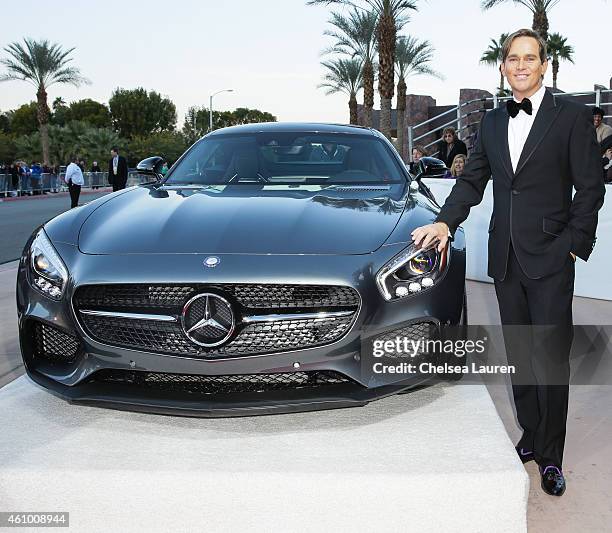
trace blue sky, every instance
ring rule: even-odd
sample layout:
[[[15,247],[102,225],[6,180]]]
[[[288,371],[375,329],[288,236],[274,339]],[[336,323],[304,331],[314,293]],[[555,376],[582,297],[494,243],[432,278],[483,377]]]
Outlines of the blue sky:
[[[283,121],[348,122],[347,98],[343,95],[327,96],[317,87],[323,74],[320,51],[332,42],[324,35],[330,8],[307,6],[305,0],[146,0],[103,0],[49,2],[42,0],[14,0],[3,3],[0,48],[23,37],[46,38],[74,48],[74,62],[93,83],[81,88],[55,86],[49,89],[49,102],[61,94],[68,102],[85,97],[107,102],[114,87],[153,89],[172,99],[177,107],[179,126],[189,105],[208,105],[209,93],[232,87],[235,92],[218,95],[214,102],[215,109],[256,108],[271,112]],[[432,42],[436,50],[432,66],[446,77],[444,81],[423,77],[409,78],[409,93],[430,94],[441,104],[455,104],[461,87],[494,89],[498,82],[498,72],[493,68],[479,65],[478,59],[487,46],[491,37],[531,25],[532,15],[526,8],[510,3],[482,13],[479,0],[418,0],[419,9],[403,32]],[[562,0],[550,13],[550,32],[559,31],[575,46],[575,65],[562,63],[559,76],[559,87],[565,91],[592,90],[594,82],[609,86],[612,69],[607,50],[607,27],[612,19],[612,4],[606,0]],[[35,98],[31,86],[22,82],[0,82],[0,111],[14,108]],[[545,82],[552,85],[550,69]],[[594,26],[601,19],[601,28]]]

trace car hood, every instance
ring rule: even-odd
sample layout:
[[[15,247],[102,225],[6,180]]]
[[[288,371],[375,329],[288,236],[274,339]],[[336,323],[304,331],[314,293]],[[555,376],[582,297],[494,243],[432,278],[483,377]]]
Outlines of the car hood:
[[[137,187],[101,204],[82,225],[78,241],[80,250],[87,254],[169,254],[192,253],[216,254],[363,254],[372,252],[381,246],[396,226],[405,206],[405,184],[379,187],[359,187],[277,186],[255,187],[243,185],[196,188]]]

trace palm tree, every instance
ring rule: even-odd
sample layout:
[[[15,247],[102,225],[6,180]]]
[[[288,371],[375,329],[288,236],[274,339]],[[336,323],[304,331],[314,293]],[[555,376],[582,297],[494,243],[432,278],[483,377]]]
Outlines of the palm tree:
[[[376,27],[378,15],[373,11],[364,11],[353,8],[347,17],[337,13],[333,13],[329,22],[337,30],[328,30],[323,33],[336,39],[336,43],[326,52],[347,54],[354,58],[359,58],[363,63],[362,71],[364,95],[364,103],[363,126],[372,127],[372,114],[374,103],[374,86],[375,76],[374,72],[375,60]]]
[[[396,40],[398,27],[407,22],[407,11],[417,9],[417,0],[308,0],[307,5],[321,5],[339,4],[352,6],[357,8],[375,12],[377,16],[376,34],[378,49],[378,88],[381,99],[380,124],[379,129],[387,138],[391,139],[391,101],[394,94],[394,73]]]
[[[490,39],[491,42],[481,57],[480,62],[489,65],[497,67],[500,73],[500,84],[498,90],[498,96],[504,96],[506,93],[504,82],[504,77],[499,66],[502,61],[502,52],[503,44],[508,37],[508,33],[502,33],[498,42],[494,39]]]
[[[440,79],[443,77],[439,73],[433,70],[429,65],[433,58],[434,47],[427,41],[420,41],[414,37],[402,37],[398,39],[396,46],[396,65],[398,78],[397,91],[397,141],[398,151],[403,159],[406,160],[406,154],[404,148],[404,131],[407,87],[405,79],[411,75],[430,75]]]
[[[561,0],[510,0],[517,4],[520,4],[528,8],[533,14],[532,29],[538,32],[539,34],[545,42],[548,40],[548,30],[549,26],[548,19],[548,12]],[[509,0],[482,0],[482,9],[486,10]]]
[[[557,89],[557,79],[559,68],[559,60],[565,60],[574,63],[573,58],[574,50],[572,46],[566,44],[567,38],[558,33],[553,33],[548,37],[547,47],[549,55],[552,59],[553,88]]]
[[[37,116],[39,125],[43,156],[43,163],[48,165],[50,156],[48,127],[50,111],[47,102],[47,88],[56,83],[65,83],[77,86],[90,81],[81,76],[79,69],[67,65],[72,59],[68,57],[74,49],[63,50],[61,45],[44,40],[39,42],[28,38],[24,39],[25,46],[16,42],[9,44],[4,50],[10,57],[0,61],[9,71],[0,77],[0,81],[18,80],[27,81],[36,87],[37,95]]]
[[[362,86],[362,64],[361,60],[356,58],[348,59],[337,58],[329,61],[323,61],[321,64],[328,70],[324,77],[324,82],[318,87],[327,89],[325,94],[331,94],[343,92],[349,95],[350,124],[357,124],[357,101],[356,97],[357,93]]]

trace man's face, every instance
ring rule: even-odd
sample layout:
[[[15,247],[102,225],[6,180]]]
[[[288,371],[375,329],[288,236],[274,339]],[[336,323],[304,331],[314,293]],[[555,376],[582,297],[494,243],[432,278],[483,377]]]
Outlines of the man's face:
[[[454,136],[452,133],[448,132],[446,133],[445,133],[443,137],[445,142],[448,144],[452,144],[454,140]]]
[[[595,115],[593,115],[593,120],[595,128],[596,128],[601,124],[602,120],[602,116],[597,114]]]
[[[517,98],[523,98],[528,97],[535,93],[540,87],[542,83],[542,78],[547,70],[548,62],[542,63],[539,56],[539,47],[538,42],[535,38],[529,37],[517,37],[512,43],[507,58],[501,66],[503,73]]]
[[[111,157],[115,158],[113,157],[117,156],[117,152],[116,152],[113,150],[111,150],[110,153],[111,153]]]

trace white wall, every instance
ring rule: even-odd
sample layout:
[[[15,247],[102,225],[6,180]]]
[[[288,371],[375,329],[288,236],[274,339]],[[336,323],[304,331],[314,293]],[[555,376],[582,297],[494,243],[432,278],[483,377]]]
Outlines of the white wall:
[[[587,263],[578,258],[576,265],[575,295],[608,300],[612,300],[612,278],[610,274],[612,267],[612,197],[612,186],[606,184],[606,198],[599,214],[599,222],[597,230],[597,240],[595,248]],[[469,217],[462,225],[465,231],[467,251],[466,277],[470,279],[479,281],[492,282],[492,278],[487,276],[487,251],[488,227],[493,205],[492,190],[492,181],[488,182],[482,202],[471,210]],[[425,182],[432,191],[438,203],[442,206],[454,183],[455,179],[426,179]]]

